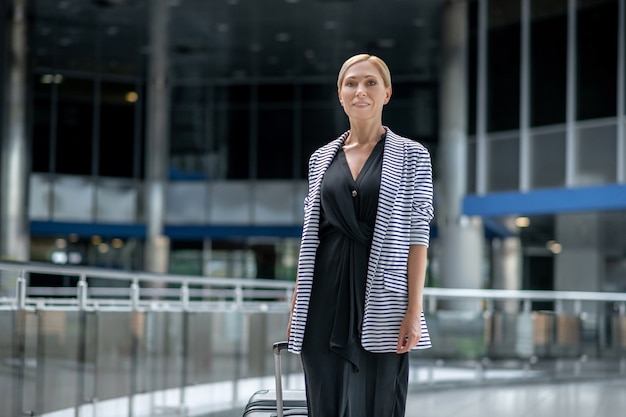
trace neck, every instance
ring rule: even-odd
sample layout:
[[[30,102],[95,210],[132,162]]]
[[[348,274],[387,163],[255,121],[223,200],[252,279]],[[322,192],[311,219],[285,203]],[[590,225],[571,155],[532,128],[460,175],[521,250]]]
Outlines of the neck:
[[[366,123],[355,123],[351,122],[350,127],[350,132],[345,141],[345,145],[354,144],[362,144],[377,143],[385,132],[385,127],[378,121],[374,123],[364,122]]]

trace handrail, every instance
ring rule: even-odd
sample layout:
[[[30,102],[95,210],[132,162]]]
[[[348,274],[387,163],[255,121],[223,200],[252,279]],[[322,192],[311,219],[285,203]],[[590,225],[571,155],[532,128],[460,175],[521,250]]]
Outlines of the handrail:
[[[235,291],[232,295],[235,302],[241,303],[244,294],[242,289],[246,288],[256,291],[264,289],[293,291],[296,282],[281,280],[205,277],[171,274],[161,274],[133,271],[124,271],[92,267],[62,266],[28,262],[0,261],[0,270],[9,270],[23,273],[43,273],[61,275],[71,275],[79,277],[80,296],[85,297],[86,278],[104,278],[117,281],[121,280],[133,282],[128,288],[112,287],[94,287],[89,290],[94,294],[106,295],[108,290],[111,296],[128,296],[137,291],[139,282],[162,284],[169,283],[178,284],[187,289],[181,293],[179,289],[162,289],[154,290],[184,298],[197,294],[189,285],[201,285],[207,287],[218,287],[225,291]],[[423,296],[432,302],[438,299],[495,300],[513,300],[528,301],[532,300],[553,301],[593,301],[626,303],[626,293],[589,291],[512,290],[496,289],[445,288],[425,287]],[[59,289],[50,289],[51,293],[64,293]],[[141,288],[141,293],[150,292],[151,288]],[[46,293],[42,288],[37,288],[41,296]],[[76,290],[69,290],[77,297]],[[281,293],[283,301],[286,293]]]
[[[91,278],[104,278],[119,281],[134,281],[147,281],[155,283],[172,283],[204,285],[209,283],[213,285],[262,287],[269,288],[280,288],[293,287],[296,283],[289,281],[266,279],[224,278],[218,277],[203,277],[186,275],[170,274],[163,274],[134,271],[124,271],[94,267],[64,266],[60,266],[41,263],[35,263],[11,261],[0,261],[0,270],[8,270],[29,273],[42,273],[58,275],[71,275],[80,277],[82,275]]]
[[[424,289],[424,295],[429,296],[452,299],[457,298],[464,298],[477,299],[486,298],[502,300],[538,300],[555,301],[559,300],[574,301],[607,301],[626,302],[626,293],[602,292],[580,291],[566,291],[526,290],[481,289],[445,288],[437,288],[429,287]]]

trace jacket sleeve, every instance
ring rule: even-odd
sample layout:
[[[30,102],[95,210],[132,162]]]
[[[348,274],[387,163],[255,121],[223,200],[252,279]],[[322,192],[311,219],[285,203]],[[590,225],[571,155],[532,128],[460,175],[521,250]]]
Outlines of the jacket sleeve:
[[[434,216],[433,199],[432,168],[430,154],[423,146],[420,146],[415,172],[415,185],[412,204],[411,215],[411,223],[410,244],[418,244],[428,246],[430,238],[430,223]]]

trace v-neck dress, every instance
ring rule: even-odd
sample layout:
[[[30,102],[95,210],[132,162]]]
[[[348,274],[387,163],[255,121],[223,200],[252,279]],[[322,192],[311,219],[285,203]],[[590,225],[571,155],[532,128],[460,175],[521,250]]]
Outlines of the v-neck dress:
[[[363,315],[368,262],[377,209],[384,144],[384,134],[370,154],[356,180],[353,177],[343,151],[339,150],[325,173],[321,188],[321,212],[319,236],[320,242],[317,251],[313,284],[301,356],[306,382],[309,417],[404,417],[408,377],[408,355],[372,353],[362,349],[360,338]]]

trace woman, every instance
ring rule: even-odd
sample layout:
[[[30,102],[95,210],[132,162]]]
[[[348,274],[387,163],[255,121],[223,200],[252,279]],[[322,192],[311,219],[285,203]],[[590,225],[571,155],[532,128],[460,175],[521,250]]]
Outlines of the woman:
[[[387,65],[378,57],[362,54],[350,58],[343,64],[338,77],[338,96],[350,123],[350,130],[313,153],[309,161],[308,194],[305,200],[303,231],[299,257],[297,282],[287,333],[290,351],[301,354],[305,378],[309,417],[404,417],[408,379],[408,353],[412,348],[430,348],[430,341],[422,311],[422,304],[429,237],[429,224],[433,216],[431,163],[429,153],[421,144],[397,135],[382,124],[382,112],[392,95],[391,78]]]

